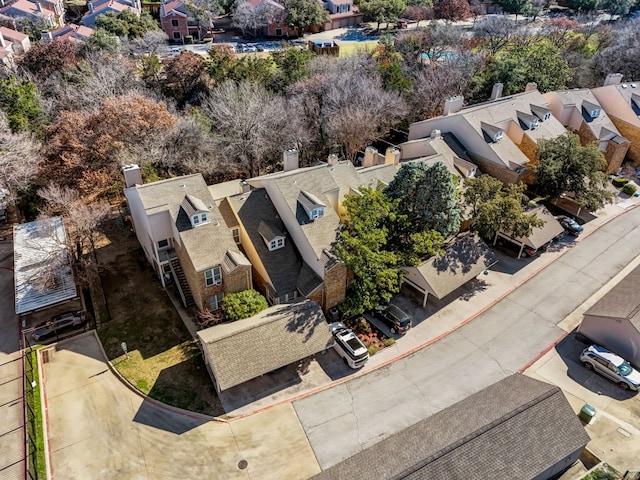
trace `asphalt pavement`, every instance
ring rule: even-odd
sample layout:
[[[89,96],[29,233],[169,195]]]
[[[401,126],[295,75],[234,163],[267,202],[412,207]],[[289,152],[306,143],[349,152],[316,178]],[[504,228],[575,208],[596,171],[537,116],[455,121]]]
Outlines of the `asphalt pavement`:
[[[634,209],[618,217],[582,238],[571,248],[556,252],[547,252],[511,276],[512,286],[501,292],[498,285],[489,287],[467,301],[475,307],[468,309],[443,310],[409,332],[399,343],[408,340],[401,348],[409,354],[397,360],[398,350],[388,349],[389,363],[376,354],[370,363],[381,362],[385,366],[334,387],[294,401],[294,406],[320,465],[324,469],[523,368],[548,347],[561,340],[566,334],[563,321],[637,257],[640,250],[640,209]],[[613,214],[621,212],[618,206],[610,206],[607,211]],[[473,308],[482,313],[464,317]],[[428,330],[438,334],[434,337],[420,330]],[[487,278],[496,277],[492,271]]]

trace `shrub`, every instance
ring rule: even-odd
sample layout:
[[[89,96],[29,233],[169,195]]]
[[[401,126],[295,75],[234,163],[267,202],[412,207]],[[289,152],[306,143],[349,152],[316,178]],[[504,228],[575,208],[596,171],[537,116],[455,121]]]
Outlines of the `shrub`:
[[[233,321],[250,317],[269,307],[266,300],[259,292],[253,290],[248,290],[229,294],[222,300],[223,309],[228,320]]]
[[[187,44],[192,44],[193,42],[193,36],[189,35],[188,35],[184,37],[184,43]]]
[[[393,338],[387,338],[384,342],[385,347],[388,347],[393,345],[394,343],[395,345],[395,339]]]
[[[378,347],[373,345],[370,345],[367,350],[368,350],[369,355],[372,356],[376,354],[378,350]]]
[[[615,187],[620,188],[622,187],[630,181],[625,177],[617,177],[613,179],[612,182]]]
[[[622,190],[623,192],[624,193],[628,195],[633,195],[636,191],[637,190],[636,186],[632,183],[628,183],[626,184],[625,184]]]

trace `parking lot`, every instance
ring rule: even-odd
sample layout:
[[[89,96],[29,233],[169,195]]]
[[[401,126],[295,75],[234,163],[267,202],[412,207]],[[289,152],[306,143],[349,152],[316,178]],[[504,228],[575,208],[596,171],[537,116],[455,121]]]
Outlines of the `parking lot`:
[[[637,461],[640,456],[640,393],[623,390],[620,386],[597,373],[586,369],[579,360],[580,352],[589,345],[580,341],[571,333],[528,369],[523,373],[560,387],[576,413],[587,403],[596,409],[596,415],[592,423],[584,426],[592,439],[587,447],[602,460],[610,464],[623,473],[627,470],[637,469],[639,465]]]

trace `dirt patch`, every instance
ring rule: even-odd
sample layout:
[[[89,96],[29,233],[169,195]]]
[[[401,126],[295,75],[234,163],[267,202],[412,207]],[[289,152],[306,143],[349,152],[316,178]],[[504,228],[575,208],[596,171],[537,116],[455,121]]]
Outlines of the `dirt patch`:
[[[98,251],[99,262],[106,267],[101,277],[111,320],[102,323],[97,330],[108,357],[121,374],[140,391],[159,401],[185,409],[210,415],[222,415],[224,412],[202,359],[201,353],[156,277],[135,237],[122,222],[115,220],[107,226],[105,236]],[[129,355],[125,355],[121,347],[125,341]]]

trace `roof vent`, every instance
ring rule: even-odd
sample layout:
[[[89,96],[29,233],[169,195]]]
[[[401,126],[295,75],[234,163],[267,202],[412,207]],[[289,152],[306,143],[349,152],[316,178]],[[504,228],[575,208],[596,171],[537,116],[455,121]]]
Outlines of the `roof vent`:
[[[633,83],[629,85],[631,86],[630,87],[633,89],[637,88],[637,84]]]
[[[626,89],[628,88],[628,85],[626,84],[621,84],[621,88]]]

